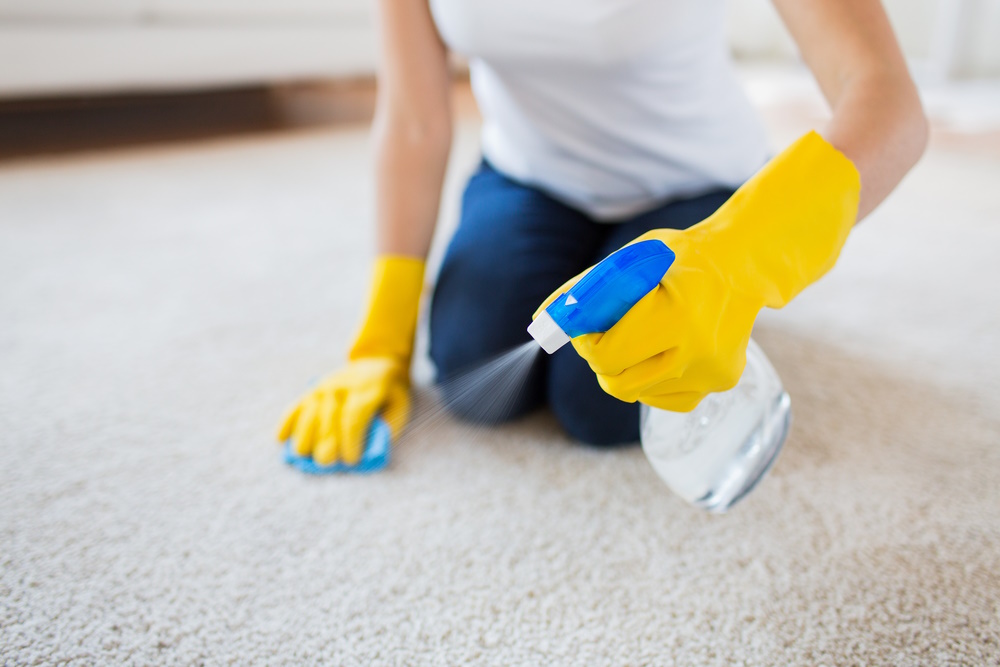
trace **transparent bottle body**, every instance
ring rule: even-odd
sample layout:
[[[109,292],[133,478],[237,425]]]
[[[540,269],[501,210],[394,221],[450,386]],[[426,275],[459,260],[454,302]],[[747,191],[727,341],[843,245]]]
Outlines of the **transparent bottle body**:
[[[779,376],[759,346],[751,339],[747,351],[747,364],[739,383],[729,391],[711,394],[689,413],[671,412],[643,405],[641,415],[641,439],[643,450],[657,473],[673,491],[690,503],[713,512],[724,512],[751,491],[773,464],[787,437],[791,419],[790,397],[784,389]]]

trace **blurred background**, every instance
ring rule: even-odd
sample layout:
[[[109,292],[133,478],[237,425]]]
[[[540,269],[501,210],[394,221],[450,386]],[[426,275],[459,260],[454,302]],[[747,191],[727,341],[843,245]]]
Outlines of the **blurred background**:
[[[498,429],[472,431],[449,419],[394,451],[391,469],[370,478],[306,479],[282,465],[272,436],[282,411],[311,381],[340,365],[365,295],[372,246],[373,193],[368,130],[375,99],[376,38],[369,0],[0,0],[0,556],[0,664],[542,664],[997,664],[1000,656],[1000,361],[1000,0],[886,0],[932,122],[931,148],[894,194],[852,234],[836,269],[781,312],[763,312],[754,331],[792,396],[796,422],[772,474],[730,518],[708,517],[671,496],[637,448],[604,453],[573,445],[545,414]],[[826,119],[828,110],[768,0],[730,0],[729,36],[746,89],[763,114],[775,150]],[[456,133],[431,265],[455,224],[460,188],[478,160],[479,119],[461,62],[455,61]],[[432,369],[418,353],[416,379],[426,385]],[[421,387],[417,405],[434,401]]]
[[[64,0],[0,0],[0,159],[60,150],[268,129],[281,124],[324,123],[363,118],[370,113],[372,80],[376,64],[376,40],[369,3],[362,0],[95,0],[83,3]],[[1000,2],[996,0],[888,0],[885,4],[939,131],[994,132],[1000,122]],[[768,0],[730,0],[729,39],[755,100],[763,105],[809,103],[810,82],[798,63],[795,47]]]

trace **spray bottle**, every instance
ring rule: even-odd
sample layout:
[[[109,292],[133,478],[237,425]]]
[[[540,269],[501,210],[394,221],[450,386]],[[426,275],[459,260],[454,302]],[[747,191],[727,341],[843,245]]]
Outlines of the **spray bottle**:
[[[751,340],[747,350],[747,366],[738,384],[729,391],[711,394],[689,413],[675,413],[642,405],[640,434],[643,450],[656,472],[672,490],[691,504],[713,512],[724,512],[753,489],[771,467],[787,438],[791,417],[790,399],[777,373],[755,342]],[[661,240],[646,240],[626,246],[604,259],[535,318],[527,330],[549,355],[580,334],[606,332],[661,280],[676,256]]]

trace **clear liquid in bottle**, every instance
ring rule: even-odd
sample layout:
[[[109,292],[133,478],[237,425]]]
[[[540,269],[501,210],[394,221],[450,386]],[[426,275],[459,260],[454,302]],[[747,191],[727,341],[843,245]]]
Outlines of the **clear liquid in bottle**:
[[[775,461],[787,437],[791,419],[790,397],[784,389],[779,376],[759,346],[751,339],[747,351],[747,364],[739,383],[729,391],[710,394],[690,413],[679,413],[643,406],[641,414],[641,439],[643,450],[657,473],[673,491],[690,503],[712,512],[723,513],[753,489]]]

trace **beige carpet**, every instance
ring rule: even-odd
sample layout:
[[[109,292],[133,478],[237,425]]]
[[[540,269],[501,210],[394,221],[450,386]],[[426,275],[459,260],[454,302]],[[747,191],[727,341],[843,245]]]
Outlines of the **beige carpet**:
[[[305,478],[281,465],[270,433],[287,402],[317,375],[337,365],[361,304],[371,229],[365,133],[360,127],[0,164],[0,642],[0,664],[246,665],[250,664],[433,665],[979,665],[1000,663],[1000,175],[1000,160],[940,152],[931,155],[894,198],[854,235],[838,270],[785,311],[763,316],[758,335],[793,395],[796,419],[792,436],[770,479],[729,516],[708,516],[671,497],[637,449],[604,453],[572,445],[545,414],[492,432],[447,422],[400,445],[391,471],[367,478]],[[475,158],[474,127],[464,127],[445,216],[454,219],[455,186]]]

